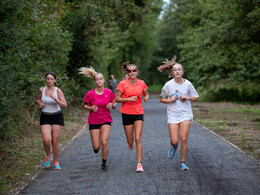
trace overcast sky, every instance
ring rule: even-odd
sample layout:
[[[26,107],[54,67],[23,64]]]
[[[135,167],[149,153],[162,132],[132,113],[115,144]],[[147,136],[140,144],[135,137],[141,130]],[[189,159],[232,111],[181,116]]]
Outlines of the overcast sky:
[[[171,0],[162,0],[166,3],[163,7],[163,8],[167,6],[168,3],[169,5],[170,1]],[[163,11],[162,11],[159,17],[161,19],[163,15]]]

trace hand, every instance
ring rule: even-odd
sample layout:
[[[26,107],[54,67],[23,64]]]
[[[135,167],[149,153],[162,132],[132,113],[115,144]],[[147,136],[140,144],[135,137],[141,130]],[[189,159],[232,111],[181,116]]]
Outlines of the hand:
[[[136,101],[137,100],[137,96],[133,96],[129,98],[128,97],[128,101]]]
[[[145,96],[144,97],[144,102],[147,103],[149,99],[149,95]]]
[[[92,107],[92,111],[95,112],[97,112],[98,108],[98,106],[97,105],[93,105]]]
[[[183,102],[186,100],[187,96],[184,94],[180,96],[180,101]]]
[[[108,109],[111,109],[113,105],[114,104],[110,103],[106,105],[107,110]]]
[[[175,96],[171,96],[171,102],[175,102],[178,98]]]
[[[56,101],[56,97],[53,93],[50,97]]]
[[[44,103],[41,102],[39,105],[39,107],[41,110],[44,106]]]

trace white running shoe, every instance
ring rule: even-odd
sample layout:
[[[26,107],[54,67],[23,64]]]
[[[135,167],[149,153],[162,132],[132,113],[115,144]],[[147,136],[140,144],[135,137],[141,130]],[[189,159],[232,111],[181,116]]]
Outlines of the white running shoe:
[[[136,172],[143,172],[144,171],[141,163],[137,163],[137,167]]]

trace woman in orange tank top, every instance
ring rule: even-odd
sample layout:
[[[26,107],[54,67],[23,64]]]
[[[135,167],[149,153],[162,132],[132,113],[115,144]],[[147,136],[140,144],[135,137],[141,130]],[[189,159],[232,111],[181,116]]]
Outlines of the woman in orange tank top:
[[[123,124],[125,133],[127,140],[129,150],[133,150],[134,139],[135,140],[136,146],[137,163],[137,167],[136,172],[143,172],[143,168],[141,163],[142,159],[142,140],[141,140],[143,125],[143,115],[144,113],[142,105],[142,95],[144,95],[144,101],[148,103],[149,95],[147,90],[147,86],[143,80],[137,79],[138,71],[136,65],[132,64],[124,63],[123,67],[128,73],[129,78],[120,82],[116,89],[117,89],[116,97],[115,99],[117,103],[122,103],[120,110],[122,113]]]

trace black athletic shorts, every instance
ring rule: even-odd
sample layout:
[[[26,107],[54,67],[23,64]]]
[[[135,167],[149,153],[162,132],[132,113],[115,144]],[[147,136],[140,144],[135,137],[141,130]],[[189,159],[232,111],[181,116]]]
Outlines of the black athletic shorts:
[[[143,114],[139,115],[134,115],[126,114],[122,113],[122,117],[123,125],[130,125],[134,124],[135,121],[139,120],[144,121],[144,119]]]
[[[100,129],[102,125],[110,125],[111,127],[111,123],[107,122],[106,123],[100,124],[89,124],[89,130],[98,129]]]
[[[54,125],[54,124],[57,125],[64,126],[65,124],[64,125],[64,120],[62,112],[61,111],[59,112],[54,114],[44,113],[42,111],[40,118],[40,125],[47,125],[45,124]]]

